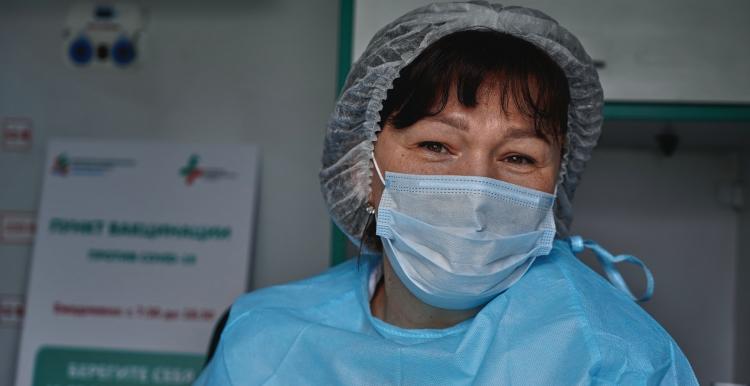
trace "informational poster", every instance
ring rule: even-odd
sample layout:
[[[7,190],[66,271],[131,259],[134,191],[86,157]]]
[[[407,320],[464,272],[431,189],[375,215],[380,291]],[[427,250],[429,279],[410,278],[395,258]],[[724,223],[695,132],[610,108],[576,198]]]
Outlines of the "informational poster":
[[[246,291],[258,188],[258,150],[252,145],[191,145],[144,142],[108,142],[57,140],[49,145],[30,274],[15,386],[134,385],[189,385],[201,370],[214,324],[235,298]]]

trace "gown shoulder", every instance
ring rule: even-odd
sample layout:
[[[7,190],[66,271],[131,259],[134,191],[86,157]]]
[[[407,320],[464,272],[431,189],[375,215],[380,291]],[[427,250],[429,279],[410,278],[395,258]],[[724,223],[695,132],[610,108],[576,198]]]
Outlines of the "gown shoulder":
[[[509,289],[508,294],[519,304],[527,304],[526,317],[530,321],[539,318],[539,329],[555,329],[559,335],[576,331],[581,337],[589,354],[600,366],[593,369],[610,378],[616,376],[621,378],[607,380],[620,382],[624,379],[638,379],[646,384],[697,385],[692,370],[686,358],[674,340],[662,326],[637,303],[583,263],[574,255],[566,242],[557,240],[550,255],[538,258],[533,267],[521,281]],[[561,324],[561,315],[565,316]]]

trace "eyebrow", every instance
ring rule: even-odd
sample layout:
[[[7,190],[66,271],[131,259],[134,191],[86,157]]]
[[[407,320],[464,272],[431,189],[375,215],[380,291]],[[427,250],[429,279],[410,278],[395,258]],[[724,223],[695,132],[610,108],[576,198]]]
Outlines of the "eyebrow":
[[[546,136],[542,135],[532,128],[528,127],[510,127],[504,137],[508,139],[539,138],[548,143],[550,142]],[[439,122],[462,131],[468,131],[469,127],[468,122],[464,119],[460,117],[444,116],[434,116],[425,118],[426,119]]]
[[[464,119],[460,117],[442,116],[433,116],[424,118],[426,119],[439,122],[457,129],[463,131],[468,131],[468,122]]]
[[[535,130],[531,128],[525,127],[510,127],[506,133],[505,138],[512,139],[532,138],[536,138],[541,139],[548,143],[549,143],[549,139],[545,136]]]

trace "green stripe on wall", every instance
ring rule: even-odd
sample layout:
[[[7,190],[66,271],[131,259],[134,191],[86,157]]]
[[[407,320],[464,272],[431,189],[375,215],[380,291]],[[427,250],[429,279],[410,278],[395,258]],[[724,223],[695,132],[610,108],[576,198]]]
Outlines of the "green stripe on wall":
[[[354,0],[340,0],[338,52],[337,89],[340,91],[343,87],[350,68],[352,59],[353,39]],[[346,253],[347,239],[346,235],[332,222],[331,225],[331,266],[337,265],[347,259]]]
[[[642,120],[667,121],[750,121],[750,105],[734,104],[701,104],[679,103],[647,103],[625,102],[606,102],[604,108],[605,120]]]

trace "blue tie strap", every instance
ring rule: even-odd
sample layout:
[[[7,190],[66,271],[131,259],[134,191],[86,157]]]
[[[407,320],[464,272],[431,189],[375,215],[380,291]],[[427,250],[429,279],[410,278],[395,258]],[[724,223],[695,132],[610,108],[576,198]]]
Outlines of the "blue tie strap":
[[[648,300],[652,297],[654,289],[654,281],[652,273],[644,263],[636,257],[629,255],[620,255],[614,256],[595,242],[590,240],[585,240],[579,236],[572,236],[569,240],[573,253],[577,254],[581,252],[586,248],[591,249],[595,254],[611,284],[625,293],[634,300],[639,302],[643,302]],[[641,268],[645,274],[647,283],[645,293],[640,297],[636,297],[632,292],[619,271],[615,264],[622,262],[633,264]]]

